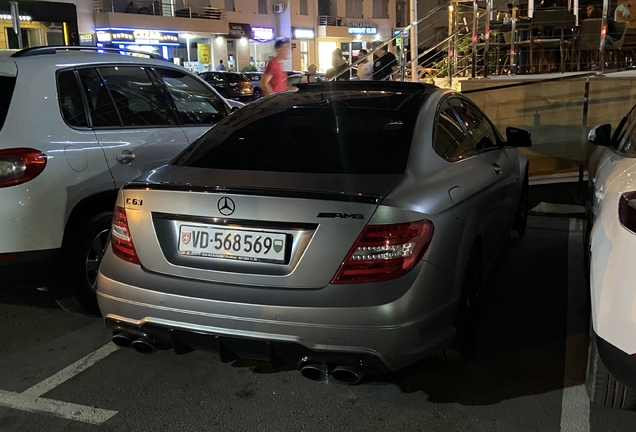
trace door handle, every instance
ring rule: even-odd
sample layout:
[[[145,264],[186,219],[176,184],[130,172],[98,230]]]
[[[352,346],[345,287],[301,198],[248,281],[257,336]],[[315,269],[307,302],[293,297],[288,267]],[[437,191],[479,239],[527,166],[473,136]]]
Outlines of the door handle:
[[[129,164],[133,162],[136,156],[135,154],[127,150],[126,150],[116,157],[116,160],[120,163],[125,165]]]
[[[498,175],[503,173],[503,169],[497,164],[496,163],[492,163],[492,165],[496,174]]]

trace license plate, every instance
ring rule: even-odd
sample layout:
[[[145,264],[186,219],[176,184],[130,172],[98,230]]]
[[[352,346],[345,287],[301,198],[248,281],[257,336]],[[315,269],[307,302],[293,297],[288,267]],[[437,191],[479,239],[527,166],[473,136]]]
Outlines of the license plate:
[[[181,224],[179,229],[178,252],[183,255],[200,256],[215,258],[240,260],[256,262],[285,263],[286,233],[238,228],[227,228],[222,226]]]

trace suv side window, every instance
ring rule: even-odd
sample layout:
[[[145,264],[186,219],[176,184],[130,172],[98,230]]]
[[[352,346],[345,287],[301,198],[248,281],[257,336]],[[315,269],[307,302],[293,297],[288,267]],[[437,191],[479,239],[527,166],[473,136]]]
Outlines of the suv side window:
[[[164,83],[175,105],[179,119],[182,124],[215,124],[229,114],[224,102],[220,99],[216,93],[210,89],[200,81],[185,73],[177,70],[156,68],[156,71]]]
[[[78,83],[74,71],[65,71],[58,74],[57,80],[58,82],[58,99],[63,120],[70,126],[77,127],[87,127],[88,125],[84,106]]]
[[[448,101],[444,101],[440,107],[437,120],[433,147],[436,153],[445,159],[452,162],[463,159],[475,154],[470,137],[469,138]]]
[[[623,133],[622,137],[620,138],[624,138],[618,149],[618,151],[628,157],[636,157],[636,123],[632,123],[631,125],[627,124],[627,133]]]
[[[81,83],[86,95],[89,107],[92,127],[106,127],[121,126],[122,123],[109,92],[97,70],[93,69],[82,69],[78,71]]]
[[[472,138],[476,144],[476,150],[478,151],[496,148],[500,141],[497,133],[492,125],[479,109],[470,103],[460,98],[451,98],[451,104],[463,122]]]
[[[143,126],[148,125],[152,126],[169,125],[173,124],[169,114],[167,103],[161,91],[152,81],[146,69],[138,66],[114,66],[112,67],[100,67],[98,70],[106,84],[119,113],[124,126]]]

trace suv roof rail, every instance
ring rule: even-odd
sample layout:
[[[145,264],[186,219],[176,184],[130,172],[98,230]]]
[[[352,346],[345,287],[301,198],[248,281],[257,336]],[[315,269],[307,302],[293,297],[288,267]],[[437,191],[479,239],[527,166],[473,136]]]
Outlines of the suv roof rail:
[[[132,54],[144,56],[155,59],[162,60],[166,60],[161,56],[156,54],[126,49],[98,47],[74,46],[69,46],[64,45],[60,46],[40,46],[27,48],[16,52],[11,55],[11,57],[26,57],[31,56],[55,54],[59,51],[84,51],[101,53],[105,52],[109,53],[124,54]]]

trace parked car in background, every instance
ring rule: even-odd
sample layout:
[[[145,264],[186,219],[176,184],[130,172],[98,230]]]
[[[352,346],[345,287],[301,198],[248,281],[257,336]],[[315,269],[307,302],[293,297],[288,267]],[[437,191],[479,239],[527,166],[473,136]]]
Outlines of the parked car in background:
[[[634,314],[636,269],[633,263],[636,256],[636,173],[636,106],[621,120],[615,132],[611,135],[611,125],[607,124],[593,128],[589,134],[589,140],[595,144],[605,148],[593,180],[593,190],[591,220],[592,226],[589,238],[589,256],[591,303],[591,324],[586,386],[591,400],[609,407],[632,410],[636,407],[636,343],[633,336],[636,331],[636,318]]]
[[[98,266],[109,241],[113,207],[118,189],[128,181],[168,161],[229,114],[232,110],[220,95],[196,75],[167,61],[119,54],[121,50],[99,54],[96,49],[73,47],[35,47],[16,52],[0,53],[0,204],[0,286],[48,287],[59,304],[66,310],[85,313],[98,313],[94,290]]]
[[[229,99],[237,99],[244,102],[252,100],[254,96],[254,89],[251,82],[244,74],[235,72],[211,71],[200,73],[200,76],[211,85],[223,96]]]
[[[474,345],[474,300],[507,238],[524,234],[527,214],[528,161],[515,147],[531,145],[528,131],[508,127],[506,142],[480,109],[459,93],[419,83],[365,81],[318,83],[293,92],[278,93],[246,106],[218,125],[171,162],[129,183],[119,192],[112,227],[112,243],[100,267],[97,293],[99,305],[116,344],[148,354],[162,348],[184,353],[191,349],[216,349],[224,360],[242,357],[269,359],[275,368],[287,363],[297,366],[306,377],[319,380],[328,372],[336,379],[354,384],[365,374],[400,369],[438,351],[449,360],[470,354]]]
[[[254,100],[258,99],[262,96],[262,92],[260,86],[260,81],[262,77],[263,72],[253,71],[255,72],[245,72],[243,73],[251,82],[254,90],[253,95]]]

